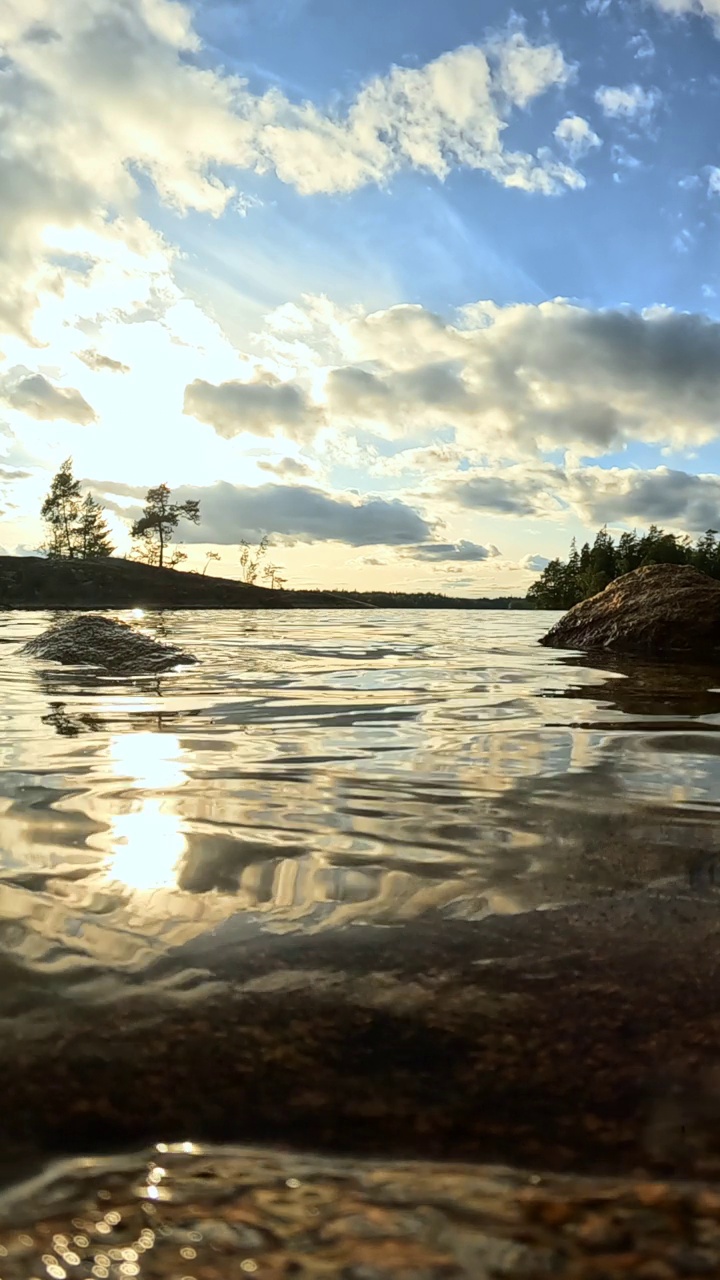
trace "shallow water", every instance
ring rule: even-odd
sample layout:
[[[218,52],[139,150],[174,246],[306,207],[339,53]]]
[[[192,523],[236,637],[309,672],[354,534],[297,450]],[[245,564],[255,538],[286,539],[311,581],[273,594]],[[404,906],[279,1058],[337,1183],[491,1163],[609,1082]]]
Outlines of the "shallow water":
[[[0,615],[0,1021],[6,1072],[20,1044],[52,1044],[77,1019],[137,995],[184,1007],[233,988],[239,965],[253,960],[253,992],[273,991],[273,956],[287,956],[283,987],[305,941],[314,978],[297,977],[297,995],[343,982],[343,962],[379,929],[401,928],[406,960],[379,962],[388,983],[371,998],[395,1009],[419,1002],[412,968],[438,968],[441,946],[463,948],[467,929],[529,912],[616,899],[635,904],[644,891],[714,903],[720,775],[720,676],[700,669],[594,662],[536,644],[555,615],[517,612],[389,612],[369,609],[355,612],[180,612],[137,616],[135,624],[198,654],[200,664],[156,677],[115,678],[89,668],[63,668],[22,655],[21,645],[53,621],[50,615],[17,612]]]
[[[412,920],[435,908],[463,919],[575,901],[600,893],[635,888],[692,871],[698,855],[716,849],[720,758],[720,683],[711,673],[655,668],[600,670],[577,656],[548,651],[536,644],[553,615],[499,612],[209,613],[146,614],[137,624],[198,654],[200,665],[157,677],[115,678],[89,668],[65,668],[23,656],[19,646],[48,625],[51,615],[12,613],[0,616],[0,954],[50,977],[66,992],[101,972],[107,990],[167,951],[247,912],[253,928],[275,930],[330,929],[339,922]],[[0,1009],[14,994],[7,981],[0,992]]]

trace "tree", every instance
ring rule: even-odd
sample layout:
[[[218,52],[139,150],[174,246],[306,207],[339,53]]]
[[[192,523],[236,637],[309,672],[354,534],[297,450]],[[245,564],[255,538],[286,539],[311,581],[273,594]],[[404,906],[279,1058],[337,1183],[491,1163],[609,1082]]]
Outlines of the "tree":
[[[85,559],[98,559],[110,557],[114,552],[114,548],[110,540],[110,533],[104,515],[102,506],[93,498],[91,494],[87,494],[80,509],[78,528],[80,548],[80,555]]]
[[[79,482],[74,478],[72,470],[72,458],[67,458],[62,464],[52,481],[51,486],[41,509],[41,517],[45,521],[48,531],[48,537],[44,549],[50,558],[78,558],[81,554],[81,543],[79,530],[81,501],[81,491]]]
[[[205,576],[210,562],[213,561],[220,561],[221,557],[220,554],[214,551],[208,551],[206,554],[206,558],[201,577]]]
[[[252,548],[244,539],[240,541],[241,553],[240,558],[241,580],[248,585],[254,585],[259,575],[262,563],[267,553],[269,545],[269,538],[265,535],[256,547],[254,553]]]
[[[192,499],[180,504],[171,502],[171,491],[165,483],[148,490],[143,514],[131,527],[131,537],[138,543],[133,557],[158,567],[174,567],[187,556],[178,549],[172,549],[172,539],[181,518],[198,525],[200,519],[199,502]]]
[[[281,588],[285,585],[286,579],[282,577],[280,571],[281,567],[269,562],[263,571],[263,576],[268,582],[272,589]]]

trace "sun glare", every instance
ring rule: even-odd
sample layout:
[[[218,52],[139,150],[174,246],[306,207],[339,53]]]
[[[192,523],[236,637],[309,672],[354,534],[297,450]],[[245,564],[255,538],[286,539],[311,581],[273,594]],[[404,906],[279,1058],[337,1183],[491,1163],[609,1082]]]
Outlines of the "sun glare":
[[[178,815],[164,810],[162,800],[153,798],[145,801],[137,812],[117,816],[112,823],[111,839],[112,851],[108,871],[109,877],[139,892],[175,886],[178,865],[186,848],[186,839],[181,827],[181,820]]]
[[[187,780],[187,775],[182,766],[183,749],[177,735],[147,731],[113,736],[110,742],[110,759],[115,775],[128,780],[132,786],[142,789],[164,791],[182,786]]]

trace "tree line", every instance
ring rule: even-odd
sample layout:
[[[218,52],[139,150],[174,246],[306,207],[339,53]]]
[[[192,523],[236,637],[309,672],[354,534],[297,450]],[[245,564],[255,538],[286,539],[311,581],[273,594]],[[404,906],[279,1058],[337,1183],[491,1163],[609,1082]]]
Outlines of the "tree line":
[[[67,458],[54,477],[41,509],[41,515],[46,527],[46,538],[41,549],[50,559],[102,560],[115,553],[103,507],[89,492],[83,495],[80,483],[74,476],[72,458]],[[130,529],[133,548],[130,558],[156,567],[175,568],[188,557],[175,543],[175,536],[181,520],[197,525],[200,521],[200,504],[198,500],[173,501],[172,492],[165,483],[147,490],[143,512]],[[272,588],[285,586],[279,567],[268,560],[270,541],[264,536],[256,548],[241,540],[239,558],[241,581],[254,585],[262,576]],[[203,575],[211,561],[220,561],[219,552],[207,551]]]
[[[592,545],[587,541],[579,550],[574,538],[567,561],[556,558],[549,563],[536,582],[528,590],[526,599],[536,608],[565,610],[602,590],[617,578],[644,565],[662,563],[692,566],[714,578],[720,579],[720,544],[717,531],[711,528],[694,542],[688,535],[678,536],[652,524],[646,534],[639,535],[636,531],[622,533],[616,542],[604,527],[597,534]]]

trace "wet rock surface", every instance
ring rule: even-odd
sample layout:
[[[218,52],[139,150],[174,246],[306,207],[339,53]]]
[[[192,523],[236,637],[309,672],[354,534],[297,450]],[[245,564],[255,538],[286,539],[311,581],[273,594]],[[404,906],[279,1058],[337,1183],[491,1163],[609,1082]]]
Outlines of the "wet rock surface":
[[[84,665],[99,666],[118,674],[161,672],[180,664],[196,663],[197,659],[192,655],[160,642],[124,623],[99,614],[83,614],[58,623],[24,646],[24,651],[33,656],[58,662],[67,665]]]
[[[576,605],[542,638],[541,643],[551,647],[639,654],[660,658],[691,658],[701,662],[720,660],[720,583],[690,567],[660,564],[645,566],[614,581],[601,593]]]
[[[598,899],[583,905],[472,922],[427,918],[411,927],[348,926],[331,934],[255,934],[215,931],[205,951],[200,938],[157,965],[150,985],[107,999],[100,972],[88,966],[84,982],[58,999],[57,982],[48,989],[46,1010],[7,1009],[0,1042],[1,1138],[6,1151],[72,1153],[153,1142],[179,1133],[191,1140],[283,1143],[313,1150],[498,1162],[578,1173],[626,1173],[643,1167],[688,1177],[720,1174],[720,1083],[712,1072],[720,1058],[720,913],[712,877],[698,877],[698,888],[672,893],[643,891]]]
[[[4,1280],[27,1280],[28,1276],[114,1280],[136,1276],[150,1280],[228,1280],[229,1276],[256,1275],[262,1280],[332,1277],[353,1280],[478,1280],[484,1277],[522,1280],[553,1276],[582,1280],[628,1276],[654,1280],[717,1275],[720,1264],[720,1189],[713,1186],[642,1179],[574,1179],[501,1168],[320,1159],[260,1150],[196,1150],[162,1145],[137,1156],[64,1164],[0,1200],[0,1263]]]

